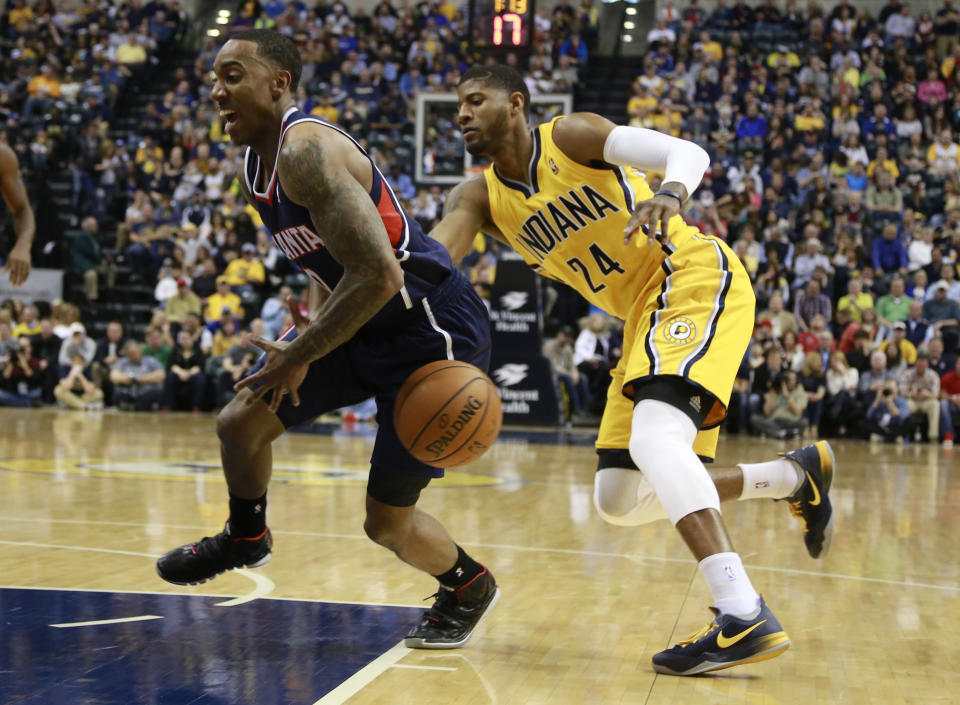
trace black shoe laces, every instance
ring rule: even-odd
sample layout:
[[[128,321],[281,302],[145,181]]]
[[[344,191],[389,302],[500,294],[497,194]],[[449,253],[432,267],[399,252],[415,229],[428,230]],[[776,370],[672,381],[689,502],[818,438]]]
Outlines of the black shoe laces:
[[[233,549],[233,543],[229,536],[224,532],[212,537],[205,537],[191,546],[197,558],[207,561],[214,561],[219,566],[232,566],[234,562]]]

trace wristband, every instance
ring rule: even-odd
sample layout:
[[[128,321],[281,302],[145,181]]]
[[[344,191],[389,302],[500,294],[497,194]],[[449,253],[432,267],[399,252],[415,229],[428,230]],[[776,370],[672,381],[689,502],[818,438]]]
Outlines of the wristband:
[[[681,208],[682,208],[684,203],[684,199],[677,192],[670,190],[664,189],[660,189],[653,195],[658,196],[662,195],[672,197],[678,200]]]

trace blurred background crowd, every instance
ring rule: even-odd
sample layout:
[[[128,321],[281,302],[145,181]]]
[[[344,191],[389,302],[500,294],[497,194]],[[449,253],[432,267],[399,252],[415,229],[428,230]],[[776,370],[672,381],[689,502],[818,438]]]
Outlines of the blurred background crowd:
[[[741,366],[727,424],[728,431],[779,436],[820,434],[950,444],[960,409],[960,275],[960,15],[949,0],[927,11],[893,0],[872,11],[846,0],[836,4],[736,0],[704,7],[662,2],[644,55],[618,61],[636,76],[621,102],[623,122],[691,139],[710,151],[711,165],[684,216],[701,230],[729,242],[754,281],[758,303],[755,335]],[[220,407],[257,354],[249,335],[275,336],[289,321],[283,297],[303,292],[306,281],[274,246],[236,182],[241,153],[225,136],[210,100],[212,62],[222,37],[188,49],[186,14],[175,0],[69,3],[11,0],[0,20],[0,138],[15,148],[38,214],[37,263],[69,269],[63,302],[5,300],[0,307],[0,404],[58,403],[75,408],[192,409]],[[223,32],[252,27],[276,28],[296,41],[305,60],[298,100],[304,110],[341,126],[362,142],[414,217],[429,231],[442,209],[445,189],[416,181],[414,129],[417,95],[450,91],[475,56],[462,7],[446,2],[381,2],[369,13],[334,2],[252,2],[238,4]],[[620,347],[621,323],[589,307],[574,291],[549,281],[545,286],[545,350],[555,369],[566,420],[593,424]],[[525,75],[531,94],[571,94],[578,109],[587,90],[605,91],[605,74],[590,68],[597,39],[598,8],[585,0],[537,8],[534,47],[528,57],[507,56]],[[426,137],[425,171],[447,169],[464,151],[454,124],[440,120]],[[462,266],[481,295],[489,295],[501,249],[482,236]]]

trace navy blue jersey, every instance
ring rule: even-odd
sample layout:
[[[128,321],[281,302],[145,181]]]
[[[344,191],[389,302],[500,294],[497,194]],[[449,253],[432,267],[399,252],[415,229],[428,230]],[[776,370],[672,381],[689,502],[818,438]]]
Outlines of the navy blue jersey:
[[[380,323],[390,321],[399,313],[413,308],[415,303],[426,297],[454,271],[449,254],[441,244],[424,233],[418,222],[405,212],[386,180],[371,159],[373,181],[369,196],[379,213],[404,274],[404,286],[397,295],[363,327],[377,327]],[[329,291],[335,288],[343,273],[343,268],[324,247],[323,236],[312,221],[308,209],[288,199],[280,183],[274,166],[265,192],[256,191],[262,165],[257,154],[249,146],[245,153],[244,174],[247,188],[254,198],[254,204],[264,223],[271,233],[276,246],[312,279]],[[293,107],[284,114],[278,153],[282,147],[286,132],[292,125],[306,121],[314,122],[344,134],[363,152],[356,140],[340,128]]]

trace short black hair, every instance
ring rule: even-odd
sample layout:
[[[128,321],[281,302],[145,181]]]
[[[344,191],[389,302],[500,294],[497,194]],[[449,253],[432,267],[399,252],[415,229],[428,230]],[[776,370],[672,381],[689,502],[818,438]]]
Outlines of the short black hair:
[[[529,119],[530,111],[530,93],[522,75],[516,70],[509,66],[501,64],[491,64],[493,65],[475,66],[468,69],[460,78],[458,86],[470,80],[479,80],[507,93],[520,92],[524,99],[524,115]]]
[[[232,35],[229,39],[243,41],[249,41],[257,44],[257,52],[259,56],[269,59],[280,68],[289,72],[291,76],[290,92],[296,91],[302,72],[302,62],[299,50],[289,38],[273,30],[263,29],[251,29]]]

